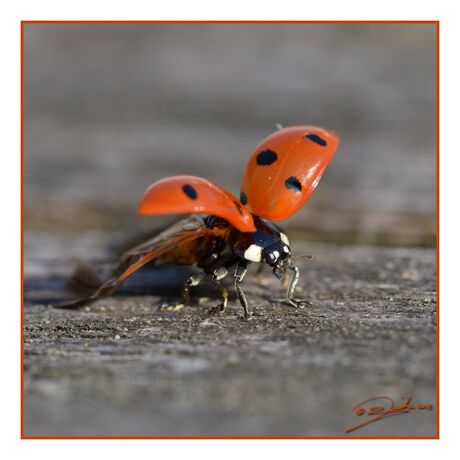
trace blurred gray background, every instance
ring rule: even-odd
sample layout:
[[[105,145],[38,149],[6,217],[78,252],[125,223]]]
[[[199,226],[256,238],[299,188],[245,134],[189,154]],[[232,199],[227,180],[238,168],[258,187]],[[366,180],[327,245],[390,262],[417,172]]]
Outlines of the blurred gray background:
[[[285,126],[296,124],[319,124],[334,130],[341,136],[341,147],[308,205],[284,224],[299,238],[379,244],[433,245],[435,241],[435,74],[435,24],[185,24],[55,25],[25,24],[25,231],[78,232],[100,229],[127,233],[149,228],[166,218],[136,216],[137,203],[149,183],[168,175],[193,174],[214,180],[238,195],[240,179],[251,150],[280,123]]]

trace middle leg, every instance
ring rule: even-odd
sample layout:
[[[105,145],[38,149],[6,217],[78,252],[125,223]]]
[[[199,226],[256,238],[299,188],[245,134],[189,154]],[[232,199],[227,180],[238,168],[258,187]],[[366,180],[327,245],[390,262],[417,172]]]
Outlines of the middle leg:
[[[240,285],[247,271],[248,262],[242,259],[238,264],[236,268],[234,276],[235,278],[235,288],[240,302],[243,308],[245,317],[247,320],[250,316],[247,302],[246,297]]]

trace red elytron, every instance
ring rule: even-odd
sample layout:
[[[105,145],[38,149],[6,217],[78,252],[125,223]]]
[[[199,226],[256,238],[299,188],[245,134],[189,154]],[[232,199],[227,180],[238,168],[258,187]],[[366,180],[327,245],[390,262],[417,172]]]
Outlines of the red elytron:
[[[227,304],[228,293],[220,281],[234,268],[235,288],[246,317],[249,316],[248,303],[240,285],[250,262],[264,262],[271,266],[275,275],[279,278],[288,270],[294,273],[287,292],[287,299],[291,305],[301,307],[308,302],[294,299],[294,292],[299,276],[299,270],[292,261],[288,238],[279,227],[267,220],[284,220],[300,209],[311,195],[339,145],[339,138],[332,132],[320,127],[304,125],[280,129],[263,140],[255,149],[248,162],[242,181],[239,200],[228,191],[208,180],[193,176],[177,176],[163,179],[151,185],[140,202],[139,209],[140,214],[161,214],[192,213],[197,214],[179,222],[153,238],[127,252],[112,277],[88,297],[60,304],[59,307],[74,308],[112,293],[135,271],[147,264],[156,262],[195,265],[203,270],[203,274],[189,278],[184,287],[184,305],[189,301],[189,289],[209,279],[220,293],[222,300],[215,311],[223,311]]]

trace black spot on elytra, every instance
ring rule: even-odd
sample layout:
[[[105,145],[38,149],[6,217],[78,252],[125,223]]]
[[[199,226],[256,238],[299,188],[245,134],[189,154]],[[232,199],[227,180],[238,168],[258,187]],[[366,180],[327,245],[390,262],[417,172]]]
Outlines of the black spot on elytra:
[[[286,188],[294,190],[297,193],[301,192],[302,186],[300,182],[295,176],[292,176],[287,179],[286,178],[285,184]]]
[[[268,166],[272,164],[277,161],[278,157],[276,153],[274,151],[270,150],[266,150],[264,151],[263,151],[258,154],[256,159],[257,165],[266,166]]]
[[[243,209],[240,203],[236,201],[234,201],[234,203],[240,215],[243,216]]]
[[[198,195],[198,194],[195,188],[188,184],[187,184],[182,187],[183,192],[190,198],[194,200],[197,199]]]
[[[248,202],[247,195],[243,192],[241,192],[240,195],[240,202],[244,205],[246,205]]]
[[[305,136],[304,137],[316,143],[321,146],[327,146],[327,141],[319,136],[315,134],[311,133],[312,134],[305,134]]]

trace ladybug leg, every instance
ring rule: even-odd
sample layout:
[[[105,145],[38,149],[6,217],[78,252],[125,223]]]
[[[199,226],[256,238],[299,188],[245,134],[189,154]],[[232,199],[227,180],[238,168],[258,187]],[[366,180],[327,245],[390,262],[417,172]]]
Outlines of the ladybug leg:
[[[165,304],[158,307],[158,310],[163,311],[163,310],[168,311],[176,311],[180,310],[186,306],[190,303],[190,287],[195,286],[202,284],[205,279],[205,275],[196,275],[188,278],[183,286],[182,295],[182,302],[175,305],[171,305]]]
[[[289,285],[287,293],[287,299],[290,304],[291,305],[297,308],[303,308],[309,305],[309,302],[305,300],[298,300],[294,299],[294,295],[295,289],[299,279],[299,270],[297,266],[293,264],[289,265],[289,269],[293,271],[293,276]]]
[[[222,299],[220,304],[215,307],[208,309],[209,313],[220,313],[224,312],[227,306],[228,300],[228,292],[226,288],[225,288],[220,281],[222,279],[228,274],[228,270],[224,267],[221,267],[213,271],[211,279],[212,283],[215,288],[219,293]]]
[[[264,264],[260,263],[259,263],[257,268],[255,274],[256,277],[260,276],[263,270],[264,266]]]
[[[286,289],[288,289],[290,285],[289,278],[287,274],[288,273],[283,273],[280,282],[281,280],[281,286]]]
[[[247,271],[248,262],[242,259],[237,266],[235,272],[234,276],[235,280],[235,288],[240,302],[243,308],[245,317],[247,320],[250,316],[249,312],[248,305],[245,295],[240,285]]]
[[[264,264],[262,263],[258,263],[257,265],[257,269],[255,270],[254,275],[253,275],[256,282],[257,283],[262,283],[263,276],[262,271],[263,273]]]
[[[190,287],[195,286],[202,284],[205,279],[205,275],[194,275],[187,279],[188,280],[184,283],[183,290],[183,302],[184,306],[188,305],[190,302]]]

